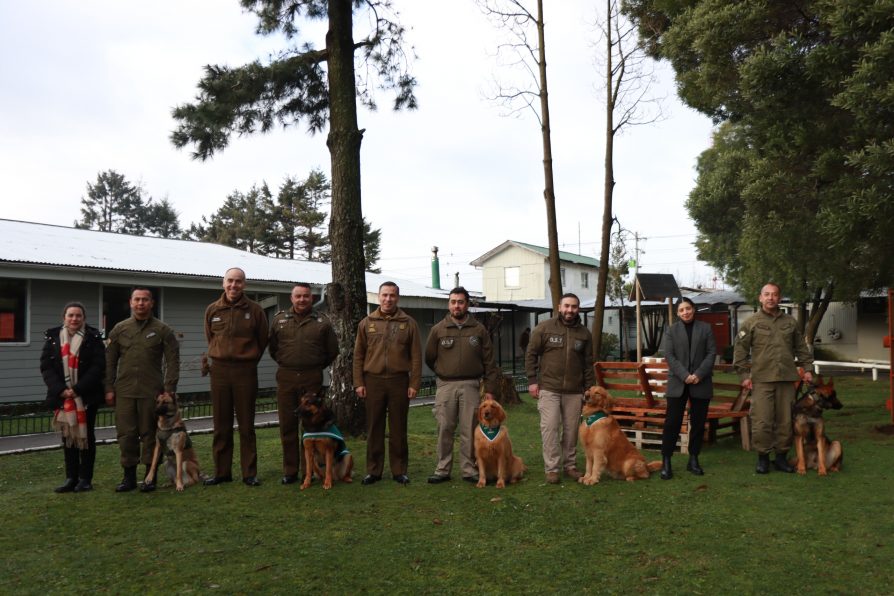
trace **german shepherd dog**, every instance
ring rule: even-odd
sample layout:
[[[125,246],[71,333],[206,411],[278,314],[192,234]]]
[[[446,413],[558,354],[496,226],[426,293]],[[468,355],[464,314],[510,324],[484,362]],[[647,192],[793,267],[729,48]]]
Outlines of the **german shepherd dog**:
[[[176,394],[164,392],[156,396],[156,408],[155,413],[158,418],[156,436],[156,443],[151,464],[144,481],[144,487],[154,487],[159,460],[163,449],[165,450],[166,460],[165,466],[168,477],[174,480],[177,492],[183,491],[185,487],[198,483],[201,478],[197,458],[179,411]]]
[[[839,471],[843,460],[843,450],[840,441],[830,441],[824,431],[823,409],[842,409],[842,403],[838,400],[832,379],[827,383],[823,383],[822,377],[817,377],[816,383],[808,386],[807,391],[793,404],[793,429],[796,451],[796,458],[790,460],[790,464],[795,465],[798,474],[805,475],[807,469],[818,469],[818,475],[825,476],[830,471]]]
[[[326,405],[322,397],[314,394],[306,394],[301,399],[295,414],[300,418],[303,429],[303,442],[305,462],[305,478],[300,488],[303,490],[311,486],[313,474],[323,479],[323,489],[331,489],[334,477],[346,483],[352,482],[353,459],[338,428],[334,425],[334,414]]]

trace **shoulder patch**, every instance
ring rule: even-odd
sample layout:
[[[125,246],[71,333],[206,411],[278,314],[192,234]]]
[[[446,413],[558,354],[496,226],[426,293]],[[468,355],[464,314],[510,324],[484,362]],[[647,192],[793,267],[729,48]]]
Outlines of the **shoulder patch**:
[[[741,329],[737,335],[739,338],[743,338],[747,335],[746,331],[742,330]]]

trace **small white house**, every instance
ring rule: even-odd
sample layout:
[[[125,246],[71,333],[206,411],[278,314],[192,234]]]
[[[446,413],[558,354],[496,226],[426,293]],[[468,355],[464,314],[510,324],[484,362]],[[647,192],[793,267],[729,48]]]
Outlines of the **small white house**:
[[[489,301],[504,301],[513,302],[529,300],[541,300],[550,298],[548,248],[510,240],[508,240],[469,263],[483,270],[483,290]],[[597,258],[559,251],[563,293],[570,292],[577,294],[582,301],[595,298],[599,263]]]

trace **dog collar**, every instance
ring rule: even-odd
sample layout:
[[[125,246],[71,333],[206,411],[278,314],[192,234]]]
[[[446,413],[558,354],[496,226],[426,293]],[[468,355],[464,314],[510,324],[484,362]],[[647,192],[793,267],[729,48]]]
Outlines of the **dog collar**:
[[[487,437],[489,441],[494,441],[498,435],[501,428],[500,424],[494,427],[486,426],[483,423],[478,426],[486,438]]]
[[[585,422],[588,427],[590,426],[599,420],[607,417],[607,413],[601,411],[590,415],[585,418],[582,415],[582,422]]]

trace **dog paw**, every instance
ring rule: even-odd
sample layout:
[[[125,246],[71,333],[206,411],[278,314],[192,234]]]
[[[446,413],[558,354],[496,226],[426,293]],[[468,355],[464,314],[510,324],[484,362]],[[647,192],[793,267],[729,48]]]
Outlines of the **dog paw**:
[[[332,482],[326,482],[324,481],[323,485],[323,489],[326,490],[328,490],[332,488]]]
[[[819,470],[818,472],[818,476],[827,476],[828,474],[826,470]]]
[[[299,489],[303,491],[311,486],[311,482],[307,482],[303,482]]]
[[[797,474],[802,475],[806,475],[806,468],[798,468],[797,470]]]
[[[183,492],[185,487],[184,486],[182,483],[180,483],[176,485],[176,490],[179,492]]]
[[[502,479],[498,479],[498,480],[496,483],[496,488],[500,489],[505,488],[505,481]]]
[[[476,488],[484,488],[486,485],[486,481],[482,475],[476,485]]]

